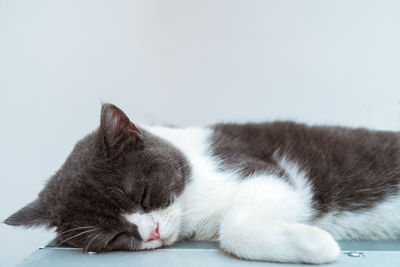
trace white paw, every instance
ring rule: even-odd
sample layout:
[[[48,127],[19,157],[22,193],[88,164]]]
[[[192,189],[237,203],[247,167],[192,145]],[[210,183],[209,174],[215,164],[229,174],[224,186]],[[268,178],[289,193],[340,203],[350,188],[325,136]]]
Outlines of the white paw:
[[[300,230],[299,240],[298,247],[300,254],[298,255],[300,260],[307,263],[318,264],[328,263],[332,262],[336,260],[340,253],[340,247],[330,234],[326,231],[316,227],[307,226],[305,227],[302,226]]]

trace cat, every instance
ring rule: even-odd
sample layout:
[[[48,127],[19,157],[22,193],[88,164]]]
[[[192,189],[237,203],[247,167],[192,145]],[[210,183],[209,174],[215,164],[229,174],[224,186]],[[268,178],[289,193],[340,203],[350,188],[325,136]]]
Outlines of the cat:
[[[63,165],[49,180],[36,199],[6,219],[5,224],[28,227],[43,226],[56,229],[56,243],[81,248],[85,251],[146,250],[170,245],[180,240],[216,240],[222,250],[243,259],[265,261],[319,264],[333,262],[341,252],[335,239],[395,239],[400,237],[400,133],[326,126],[313,126],[287,121],[242,124],[222,123],[206,127],[181,128],[158,126],[136,126],[121,109],[111,104],[102,104],[100,127],[79,141]]]

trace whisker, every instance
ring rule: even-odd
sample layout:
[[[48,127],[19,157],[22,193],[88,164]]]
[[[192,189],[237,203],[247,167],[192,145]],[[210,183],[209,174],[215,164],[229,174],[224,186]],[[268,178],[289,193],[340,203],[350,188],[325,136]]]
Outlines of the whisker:
[[[86,247],[87,248],[83,251],[86,253],[87,253],[91,243],[100,235],[102,234],[100,233],[99,233],[95,236],[93,236],[95,237],[91,239]]]
[[[185,164],[187,165],[184,165],[180,167],[177,169],[178,171],[182,169],[182,168],[189,167],[190,167],[190,164]]]
[[[56,246],[54,247],[58,247],[62,244],[74,238],[82,235],[88,233],[95,231],[97,231],[101,229],[99,228],[95,228],[97,229],[93,229],[87,230],[85,231],[75,235],[66,239],[60,243]]]
[[[66,233],[73,231],[83,229],[85,229],[96,228],[92,226],[82,226],[84,227],[79,227],[71,229],[70,229],[59,234],[57,235],[60,236]]]

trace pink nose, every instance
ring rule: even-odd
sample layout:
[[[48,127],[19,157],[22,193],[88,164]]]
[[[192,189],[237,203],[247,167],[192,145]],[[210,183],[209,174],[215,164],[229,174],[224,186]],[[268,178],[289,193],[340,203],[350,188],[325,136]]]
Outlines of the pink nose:
[[[158,224],[157,224],[156,228],[153,229],[149,236],[147,241],[154,240],[158,240],[160,237],[158,226]]]

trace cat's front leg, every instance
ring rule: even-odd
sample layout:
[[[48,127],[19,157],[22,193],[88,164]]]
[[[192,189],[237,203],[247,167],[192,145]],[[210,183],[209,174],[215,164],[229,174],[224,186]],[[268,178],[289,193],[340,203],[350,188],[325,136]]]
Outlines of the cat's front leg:
[[[305,263],[320,264],[332,262],[338,257],[340,250],[339,246],[328,232],[317,227],[301,224],[286,223],[285,221],[274,220],[267,222],[253,221],[254,216],[246,216],[242,213],[235,214],[232,212],[223,219],[219,234],[220,247],[227,252],[246,259],[253,260],[284,262],[300,262]]]

